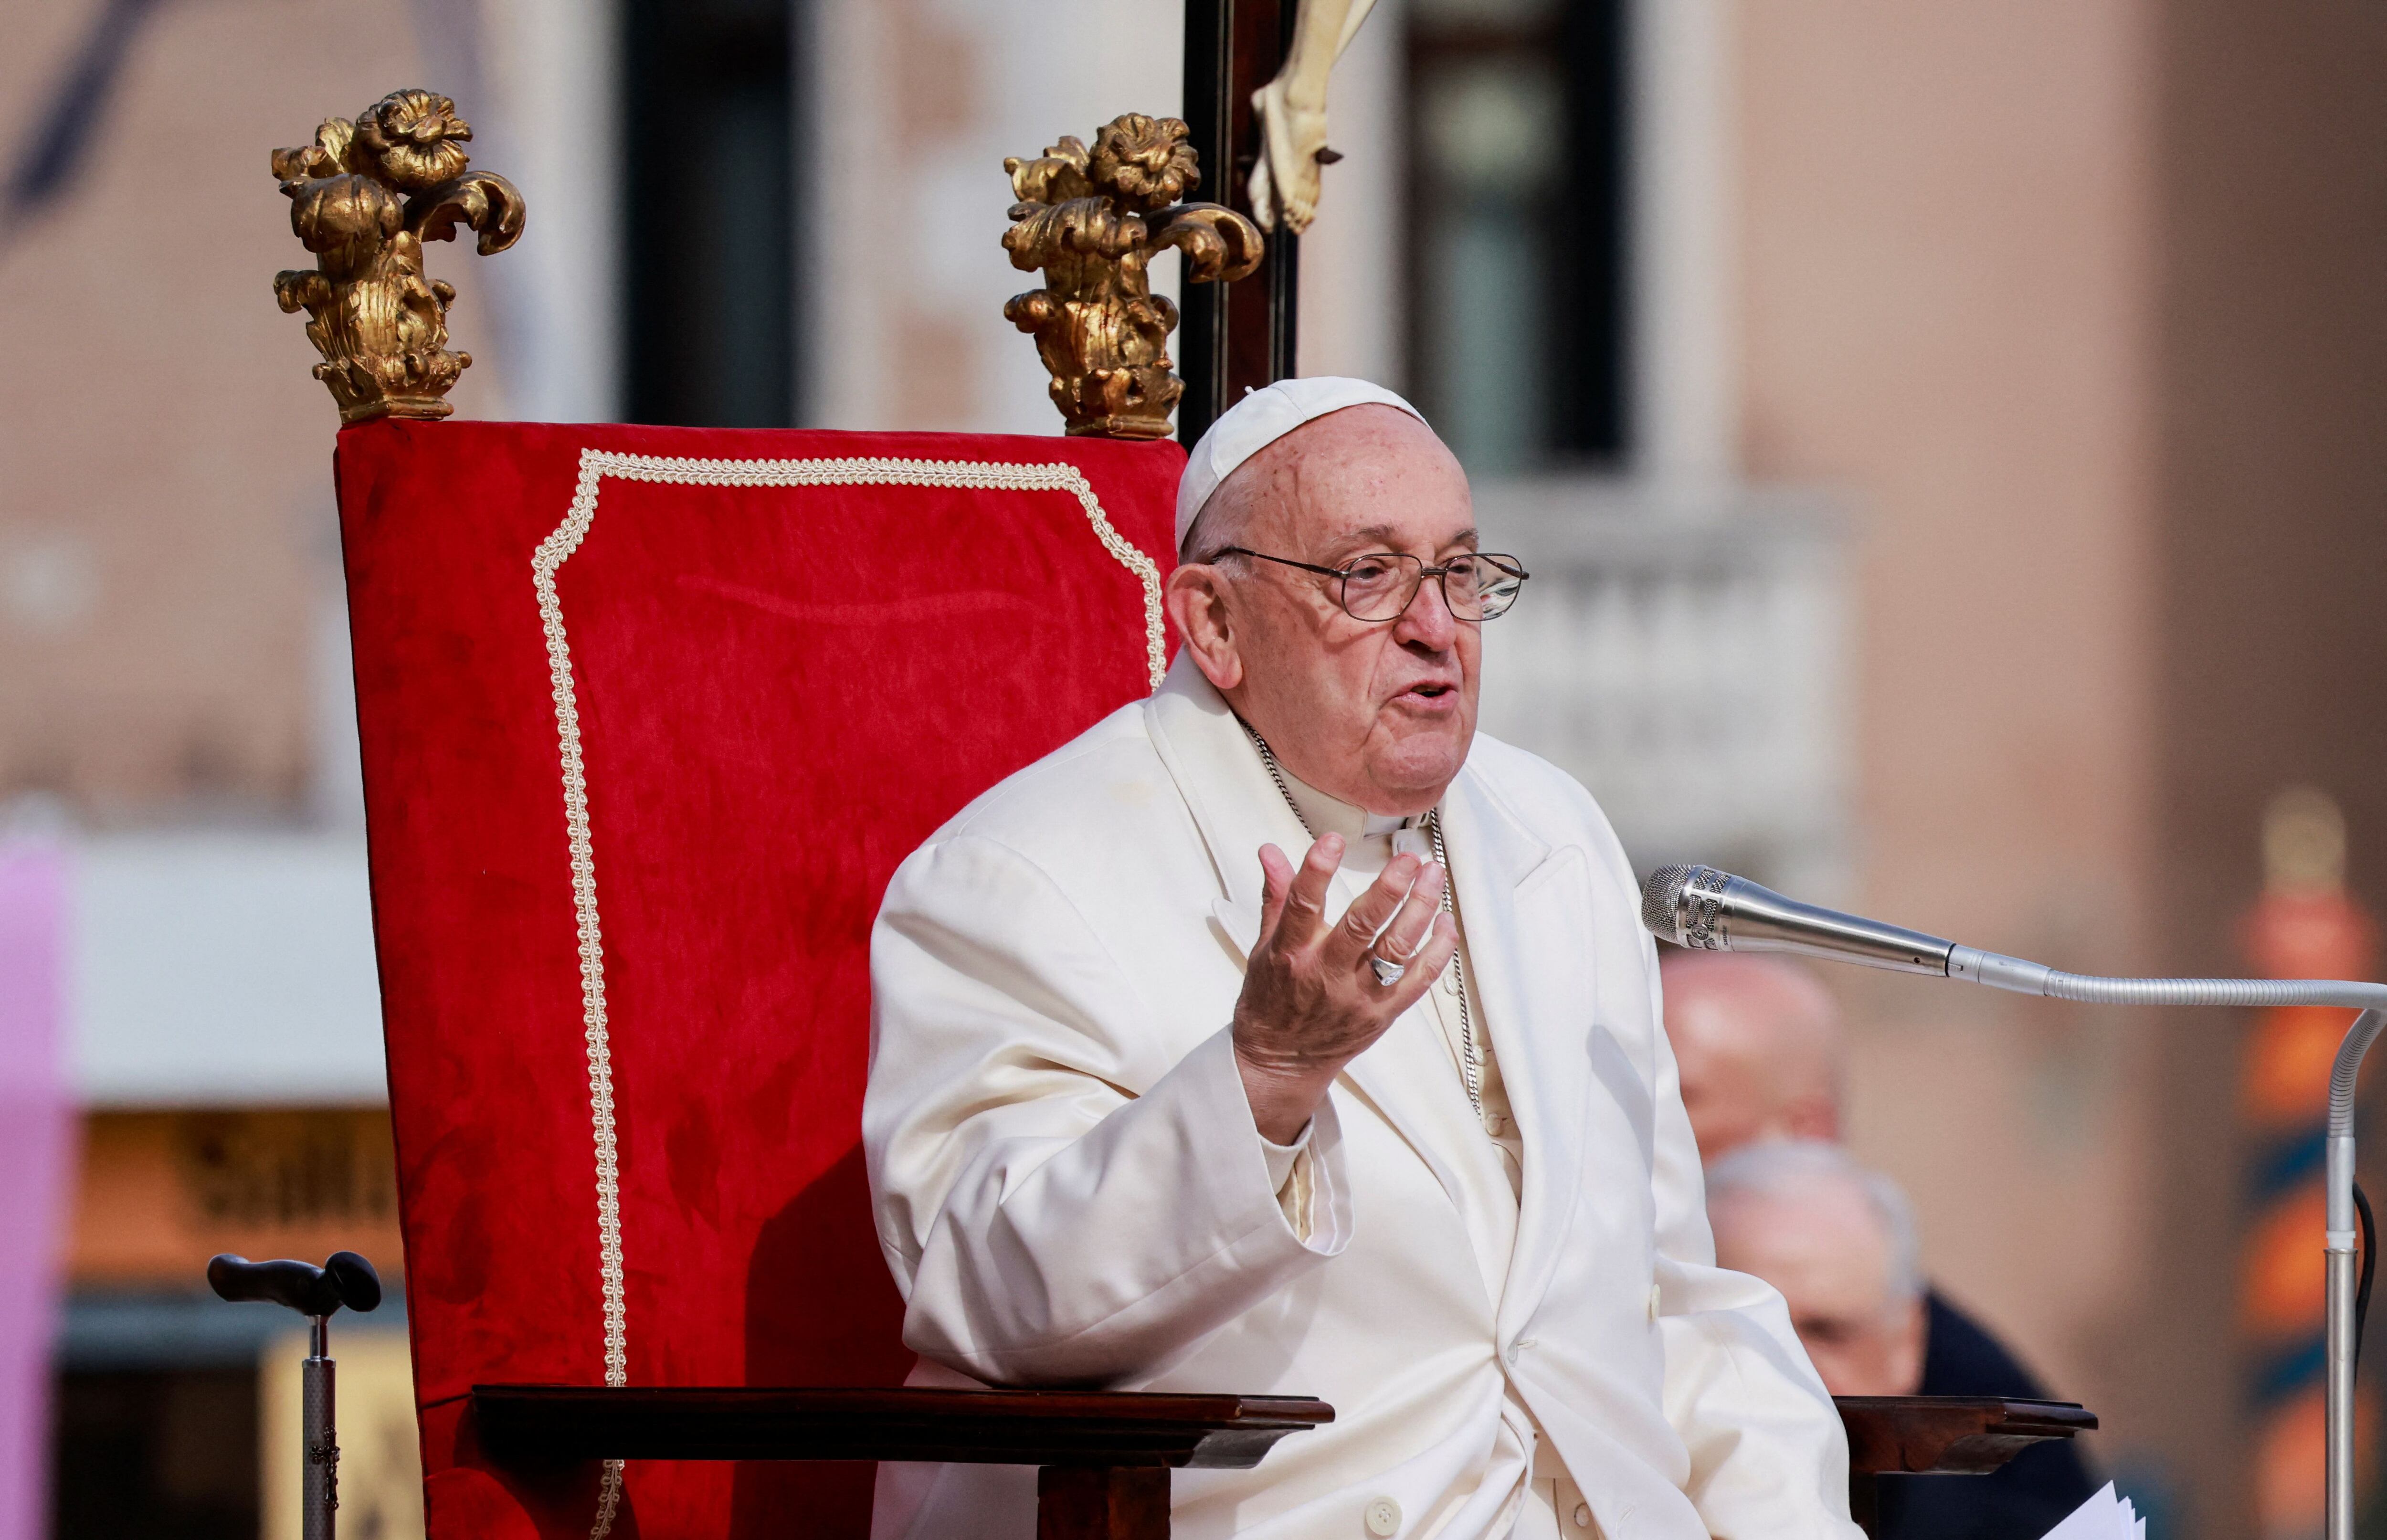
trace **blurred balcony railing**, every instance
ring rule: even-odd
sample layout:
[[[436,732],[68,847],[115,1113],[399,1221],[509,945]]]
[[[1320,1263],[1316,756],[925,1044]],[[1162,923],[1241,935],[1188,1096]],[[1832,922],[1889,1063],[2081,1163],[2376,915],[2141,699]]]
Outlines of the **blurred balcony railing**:
[[[1582,780],[1602,803],[1641,871],[1669,861],[1706,861],[1810,896],[1842,890],[1848,865],[1847,521],[1826,497],[1801,491],[1732,486],[1707,495],[1670,493],[1628,482],[1582,478],[1480,485],[1475,501],[1486,548],[1516,551],[1534,575],[1516,611],[1485,629],[1484,730],[1548,758]]]

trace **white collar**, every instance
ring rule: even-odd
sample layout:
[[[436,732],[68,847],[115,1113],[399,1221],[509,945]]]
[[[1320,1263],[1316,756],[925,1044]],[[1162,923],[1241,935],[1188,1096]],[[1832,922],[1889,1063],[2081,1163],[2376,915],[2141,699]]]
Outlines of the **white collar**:
[[[1288,771],[1283,771],[1286,791],[1304,822],[1315,837],[1333,832],[1349,840],[1364,838],[1385,838],[1420,821],[1415,816],[1373,814],[1312,787]]]

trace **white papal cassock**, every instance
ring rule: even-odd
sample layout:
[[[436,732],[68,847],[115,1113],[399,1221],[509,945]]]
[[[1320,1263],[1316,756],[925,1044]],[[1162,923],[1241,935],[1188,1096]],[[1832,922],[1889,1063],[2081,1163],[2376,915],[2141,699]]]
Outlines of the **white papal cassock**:
[[[1464,938],[1468,1002],[1485,1060],[1478,1110],[1461,1074],[1456,995],[1440,984],[1341,1076],[1293,1157],[1260,1139],[1232,1059],[1229,1023],[1261,909],[1260,844],[1306,850],[1304,821],[1357,837],[1330,912],[1355,898],[1394,848],[1415,841],[1296,784],[1297,815],[1224,701],[1182,655],[1161,688],[979,798],[902,865],[873,935],[874,1043],[863,1123],[880,1241],[908,1304],[905,1340],[924,1359],[913,1382],[1313,1395],[1334,1405],[1334,1423],[1284,1439],[1256,1470],[1175,1473],[1174,1534],[1347,1540],[1850,1537],[1843,1431],[1771,1287],[1713,1265],[1696,1149],[1659,1016],[1655,960],[1623,852],[1588,793],[1547,763],[1481,736],[1440,810]],[[1032,1536],[1032,1470],[957,1465],[881,1467],[877,1537]]]

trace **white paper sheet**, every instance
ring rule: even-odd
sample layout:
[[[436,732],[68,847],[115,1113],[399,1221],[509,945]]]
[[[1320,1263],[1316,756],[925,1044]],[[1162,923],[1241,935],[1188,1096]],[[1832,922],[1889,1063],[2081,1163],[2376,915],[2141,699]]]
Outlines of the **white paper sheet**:
[[[2129,1499],[2119,1496],[2111,1482],[2048,1533],[2043,1540],[2146,1540],[2145,1520],[2136,1514]]]

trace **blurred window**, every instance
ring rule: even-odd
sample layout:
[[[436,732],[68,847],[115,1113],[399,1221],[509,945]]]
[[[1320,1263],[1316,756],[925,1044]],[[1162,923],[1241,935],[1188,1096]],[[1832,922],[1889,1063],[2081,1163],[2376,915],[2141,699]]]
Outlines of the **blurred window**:
[[[1471,471],[1511,473],[1564,461],[1614,461],[1626,449],[1623,117],[1623,0],[1411,0],[1408,44],[1411,148],[1411,385],[1419,402]]]
[[[640,423],[746,427],[789,425],[795,418],[794,183],[796,0],[625,0],[624,87],[627,102],[625,176],[626,401],[630,419]]]

